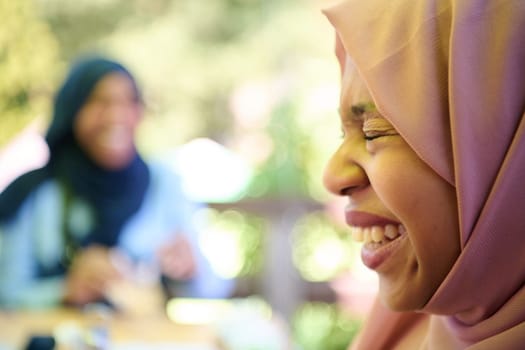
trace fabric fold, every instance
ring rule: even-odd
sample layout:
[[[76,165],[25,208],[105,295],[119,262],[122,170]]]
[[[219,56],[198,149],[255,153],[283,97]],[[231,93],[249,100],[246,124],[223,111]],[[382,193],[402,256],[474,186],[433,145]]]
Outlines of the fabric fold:
[[[450,344],[462,348],[472,345],[472,349],[519,348],[524,342],[521,330],[525,321],[524,299],[525,267],[525,222],[522,218],[525,207],[525,189],[522,178],[525,173],[525,14],[525,2],[514,0],[428,0],[415,2],[410,0],[345,0],[325,9],[324,13],[335,28],[342,47],[365,82],[379,110],[392,124],[419,156],[438,174],[457,188],[462,250],[454,266],[426,306],[420,311],[428,317],[439,319],[442,326],[429,328],[428,348],[440,349],[439,344]],[[395,317],[386,316],[385,322],[397,322]],[[439,327],[441,338],[431,334]]]

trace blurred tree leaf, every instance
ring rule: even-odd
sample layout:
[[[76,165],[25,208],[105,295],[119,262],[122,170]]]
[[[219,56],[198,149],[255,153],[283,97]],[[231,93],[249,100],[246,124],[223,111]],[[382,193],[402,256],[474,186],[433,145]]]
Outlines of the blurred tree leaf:
[[[301,128],[297,126],[295,115],[296,115],[295,104],[291,101],[285,101],[274,109],[267,131],[270,136],[274,141],[273,152],[266,162],[262,164],[247,191],[249,193],[254,193],[258,196],[293,197],[307,197],[305,159],[309,155],[308,144],[302,141],[308,139],[303,134]],[[264,191],[256,190],[252,191],[253,188],[258,189],[264,186]]]
[[[6,144],[19,130],[36,117],[46,114],[49,110],[49,103],[60,66],[57,43],[45,22],[38,18],[34,10],[32,1],[27,0],[0,0],[0,13],[2,13],[2,31],[0,31],[0,90],[0,113],[2,117],[0,121],[0,147]]]
[[[316,350],[320,349],[327,350],[346,350],[362,326],[362,321],[347,314],[340,310],[336,304],[328,304],[320,302],[310,302],[302,305],[296,313],[292,322],[292,329],[293,337],[302,350]]]
[[[156,18],[162,15],[170,5],[171,0],[78,0],[74,1],[62,0],[32,0],[37,7],[40,15],[49,25],[60,44],[60,53],[63,58],[69,61],[84,53],[100,49],[100,41],[111,35],[125,24],[130,23],[135,26],[147,26]]]

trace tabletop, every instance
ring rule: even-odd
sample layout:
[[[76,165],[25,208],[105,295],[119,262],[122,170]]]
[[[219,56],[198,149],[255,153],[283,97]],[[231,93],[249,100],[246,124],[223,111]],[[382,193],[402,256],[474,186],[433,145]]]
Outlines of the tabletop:
[[[37,311],[0,311],[0,350],[24,350],[32,336],[52,336],[56,343],[54,350],[218,350],[243,349],[288,350],[293,348],[286,323],[276,315],[265,301],[257,297],[240,299],[220,300],[188,299],[179,298],[169,301],[163,312],[145,313],[119,313],[101,305],[93,305],[81,309],[75,308],[61,308]]]
[[[124,350],[125,349],[172,349],[219,350],[218,341],[214,329],[208,325],[191,325],[177,324],[163,315],[154,315],[135,317],[91,311],[87,312],[76,309],[61,308],[56,310],[28,311],[0,311],[0,350],[23,350],[32,336],[53,336],[57,343],[56,349],[64,350],[95,349],[99,348]],[[87,344],[106,344],[88,346]]]

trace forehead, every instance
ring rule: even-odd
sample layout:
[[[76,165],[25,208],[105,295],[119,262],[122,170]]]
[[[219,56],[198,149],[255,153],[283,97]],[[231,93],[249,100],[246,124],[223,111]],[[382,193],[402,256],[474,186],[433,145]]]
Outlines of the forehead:
[[[116,95],[130,93],[134,93],[133,83],[129,77],[124,74],[118,72],[114,72],[106,75],[97,82],[92,91],[92,95]]]
[[[347,59],[343,73],[341,84],[340,106],[344,111],[349,110],[356,105],[372,105],[373,101],[372,97],[366,85],[349,59]]]
[[[344,69],[341,83],[340,112],[342,116],[356,115],[360,115],[364,112],[368,112],[375,111],[375,106],[371,95],[366,85],[349,59],[347,59]]]

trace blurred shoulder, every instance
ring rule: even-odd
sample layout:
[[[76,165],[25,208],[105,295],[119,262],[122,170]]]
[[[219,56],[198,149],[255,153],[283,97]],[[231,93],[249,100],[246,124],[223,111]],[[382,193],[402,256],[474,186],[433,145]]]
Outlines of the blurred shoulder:
[[[150,172],[150,194],[156,197],[164,197],[184,199],[183,198],[189,199],[184,187],[184,183],[183,178],[177,170],[167,162],[162,160],[152,160],[147,162]]]
[[[152,181],[157,182],[161,182],[173,185],[174,184],[181,185],[182,179],[180,174],[175,168],[171,166],[165,161],[154,159],[156,160],[151,160],[147,162],[151,177]]]
[[[61,206],[62,200],[62,191],[59,183],[54,179],[47,179],[32,189],[17,207],[11,216],[5,220],[2,220],[2,224],[10,225],[11,224],[21,220],[26,221],[28,220],[33,221],[40,216],[55,216]]]

